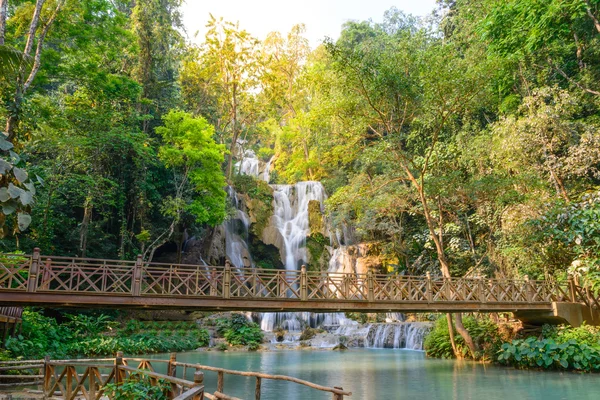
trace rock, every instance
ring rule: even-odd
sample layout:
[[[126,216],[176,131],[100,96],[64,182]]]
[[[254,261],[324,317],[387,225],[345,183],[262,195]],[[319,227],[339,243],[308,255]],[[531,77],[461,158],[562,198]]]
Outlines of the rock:
[[[332,350],[347,350],[348,348],[347,346],[342,343],[339,343],[339,344],[332,348]]]
[[[210,241],[208,245],[207,255],[205,260],[208,265],[219,265],[223,264],[222,260],[224,260],[226,254],[225,231],[224,227],[221,225],[214,228]]]
[[[324,228],[323,215],[321,211],[321,203],[317,200],[312,200],[308,202],[308,214],[310,233],[311,235],[318,234],[325,235]]]

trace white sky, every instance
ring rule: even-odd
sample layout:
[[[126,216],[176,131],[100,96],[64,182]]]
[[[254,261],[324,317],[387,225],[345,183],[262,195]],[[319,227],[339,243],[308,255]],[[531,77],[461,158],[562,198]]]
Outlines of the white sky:
[[[294,1],[282,0],[185,0],[182,10],[184,24],[191,39],[196,42],[202,42],[206,31],[205,26],[211,12],[216,18],[223,17],[226,21],[239,22],[240,28],[248,31],[254,36],[263,40],[269,32],[277,31],[286,34],[294,24],[303,23],[307,26],[305,35],[309,40],[312,47],[316,47],[326,36],[336,39],[339,35],[343,23],[349,20],[357,20],[361,21],[371,19],[378,22],[383,20],[384,11],[394,6],[399,9],[409,14],[424,16],[430,13],[435,7],[435,0],[298,0]],[[199,37],[193,39],[197,31]]]

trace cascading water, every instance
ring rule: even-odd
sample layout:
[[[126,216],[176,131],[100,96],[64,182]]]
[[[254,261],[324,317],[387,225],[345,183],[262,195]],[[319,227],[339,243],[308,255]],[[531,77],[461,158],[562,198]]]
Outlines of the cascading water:
[[[231,187],[227,187],[227,191],[229,200],[236,209],[236,213],[234,217],[229,219],[225,222],[225,234],[226,254],[232,264],[237,268],[253,266],[248,244],[248,229],[250,222],[248,215],[241,209],[239,199],[236,192]]]
[[[427,323],[411,322],[406,322],[402,323],[388,323],[372,324],[368,326],[368,330],[364,339],[364,347],[375,348],[388,348],[401,349],[422,350],[424,338],[431,328],[431,324]]]
[[[273,222],[282,237],[284,245],[284,263],[286,270],[298,270],[300,266],[298,262],[307,260],[305,246],[306,238],[310,234],[308,205],[310,201],[318,201],[323,209],[323,203],[326,199],[325,190],[320,182],[312,181],[306,181],[291,185],[272,185],[274,192],[274,207]]]
[[[397,313],[386,313],[386,323],[362,325],[345,317],[343,313],[279,312],[257,314],[253,317],[258,319],[262,330],[271,331],[280,328],[289,332],[285,337],[285,342],[298,341],[300,331],[307,327],[316,328],[324,328],[328,333],[322,335],[311,345],[319,347],[332,347],[338,343],[340,336],[357,338],[360,346],[378,348],[404,348],[418,350],[422,349],[424,336],[430,328],[430,324],[414,323],[405,323],[403,314]],[[321,182],[305,181],[290,185],[272,185],[274,198],[271,224],[277,231],[281,238],[281,247],[282,259],[286,270],[298,270],[302,264],[307,261],[306,238],[310,234],[309,217],[309,205],[311,201],[318,201],[322,212],[327,196]],[[230,200],[236,209],[236,216],[226,223],[226,252],[233,265],[239,268],[252,265],[247,243],[250,220],[248,216],[242,209],[237,194],[229,187],[228,192]],[[342,231],[337,231],[334,239],[340,245],[333,252],[327,271],[343,273],[366,273],[357,266],[357,259],[366,253],[366,249],[352,245],[354,233],[350,227],[343,227]],[[253,176],[269,183],[270,177],[270,168],[273,158],[263,167],[252,150],[246,150],[242,161],[236,165],[240,173]]]

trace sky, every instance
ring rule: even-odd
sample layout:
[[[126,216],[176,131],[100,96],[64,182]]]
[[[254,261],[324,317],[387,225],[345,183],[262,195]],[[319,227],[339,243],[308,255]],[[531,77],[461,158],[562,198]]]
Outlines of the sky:
[[[202,42],[206,31],[205,27],[211,13],[216,18],[223,17],[226,21],[239,22],[240,28],[246,30],[259,39],[264,39],[269,32],[276,31],[287,33],[294,24],[303,23],[307,26],[305,36],[309,39],[312,48],[316,47],[326,36],[335,39],[339,36],[343,22],[351,20],[366,20],[371,19],[377,22],[382,21],[384,12],[390,8],[395,7],[409,14],[424,16],[430,13],[435,7],[435,0],[298,0],[294,1],[280,0],[185,0],[182,10],[184,24],[190,39],[198,43]],[[198,37],[193,38],[198,31]]]

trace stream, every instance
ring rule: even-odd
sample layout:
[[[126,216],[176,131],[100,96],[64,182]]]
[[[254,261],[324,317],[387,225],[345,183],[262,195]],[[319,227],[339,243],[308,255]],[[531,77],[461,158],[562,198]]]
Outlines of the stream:
[[[196,363],[229,369],[288,375],[326,386],[340,386],[354,394],[349,399],[366,399],[499,400],[567,400],[571,399],[586,400],[599,399],[600,375],[553,372],[527,371],[465,361],[429,359],[420,351],[381,349],[353,349],[341,352],[326,350],[306,350],[251,352],[187,352],[177,354],[178,361]],[[289,400],[332,399],[330,394],[287,382],[263,380],[263,400]],[[224,388],[226,394],[246,399],[253,398],[255,379],[225,375]],[[213,394],[216,389],[216,373],[205,371],[205,384],[208,392]],[[168,359],[167,354],[149,356],[153,358]],[[165,366],[157,365],[159,371]],[[193,378],[190,371],[188,379]]]

